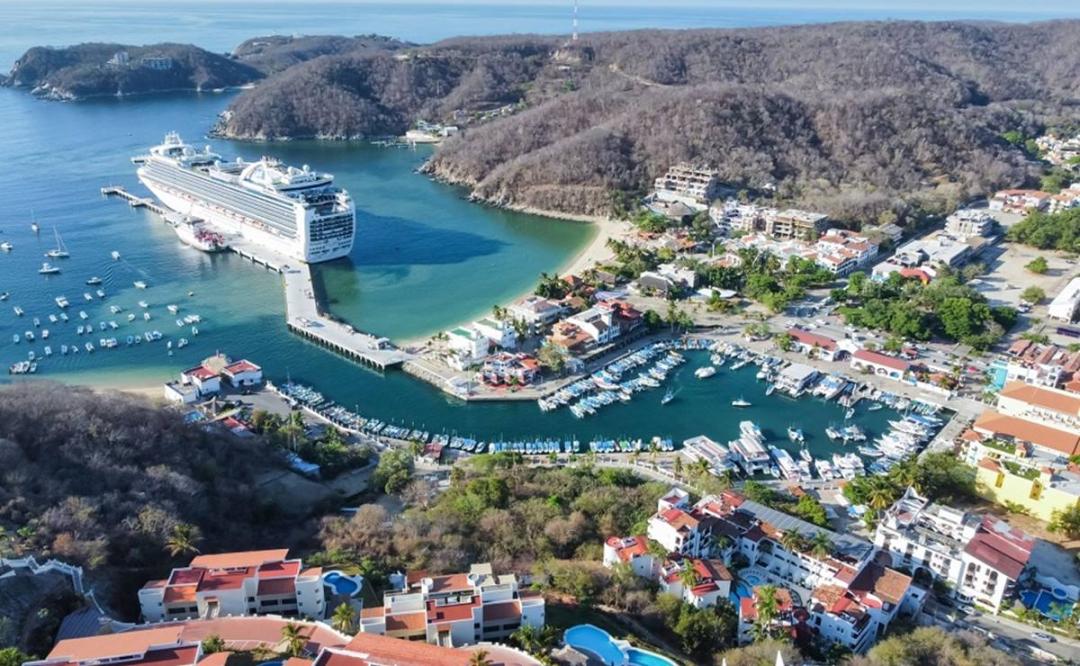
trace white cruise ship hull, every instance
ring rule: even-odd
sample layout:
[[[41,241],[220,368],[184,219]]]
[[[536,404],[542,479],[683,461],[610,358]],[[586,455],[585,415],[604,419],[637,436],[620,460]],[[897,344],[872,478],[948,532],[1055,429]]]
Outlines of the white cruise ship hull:
[[[140,171],[139,179],[165,207],[180,214],[203,220],[216,230],[226,235],[226,243],[229,236],[239,236],[251,242],[267,248],[276,253],[302,262],[313,263],[329,261],[347,256],[351,251],[353,243],[344,244],[335,250],[319,253],[311,253],[300,250],[298,239],[282,237],[249,224],[244,223],[225,213],[208,206],[192,197],[184,195],[145,176]]]

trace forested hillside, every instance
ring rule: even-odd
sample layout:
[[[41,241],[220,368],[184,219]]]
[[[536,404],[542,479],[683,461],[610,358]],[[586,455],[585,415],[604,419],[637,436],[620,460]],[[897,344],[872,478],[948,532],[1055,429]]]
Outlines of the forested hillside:
[[[655,31],[585,35],[573,46],[564,46],[564,39],[533,36],[459,39],[392,53],[327,56],[288,69],[237,99],[221,129],[225,135],[249,138],[323,137],[342,138],[401,133],[418,118],[466,125],[469,129],[442,146],[428,167],[432,174],[471,187],[477,197],[497,204],[587,214],[609,213],[615,192],[640,192],[673,161],[688,160],[712,164],[736,187],[775,188],[780,198],[820,207],[841,217],[865,219],[886,210],[939,209],[998,186],[1022,184],[1037,172],[1021,151],[999,138],[1006,129],[1035,132],[1043,122],[1072,114],[1080,95],[1080,21],[1031,24],[876,22],[733,30]],[[520,111],[482,123],[469,122],[503,104]]]

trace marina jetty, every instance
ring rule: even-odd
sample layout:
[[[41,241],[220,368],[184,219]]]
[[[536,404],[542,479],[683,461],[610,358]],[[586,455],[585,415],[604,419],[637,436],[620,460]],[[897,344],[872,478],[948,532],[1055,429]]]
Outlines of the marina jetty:
[[[353,327],[332,317],[321,308],[315,290],[310,266],[293,260],[266,247],[246,240],[242,235],[215,229],[224,240],[223,248],[281,275],[285,297],[287,326],[290,330],[307,339],[324,346],[352,360],[381,371],[400,366],[411,359],[412,355],[395,347],[389,339],[357,330]],[[158,214],[165,223],[175,227],[175,222],[166,209],[150,197],[138,197],[119,186],[106,186],[101,189],[103,196],[115,196],[125,200],[134,208],[144,208]]]

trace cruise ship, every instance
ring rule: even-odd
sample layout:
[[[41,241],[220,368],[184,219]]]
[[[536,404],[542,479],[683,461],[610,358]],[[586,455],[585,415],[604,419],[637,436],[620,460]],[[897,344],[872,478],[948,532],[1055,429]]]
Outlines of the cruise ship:
[[[134,158],[139,179],[166,207],[182,215],[201,219],[228,237],[238,236],[293,259],[309,263],[328,261],[348,255],[352,248],[355,232],[355,206],[348,192],[333,185],[333,175],[285,165],[269,157],[255,162],[225,162],[207,146],[202,151],[184,143],[177,133],[169,133],[162,144],[151,148],[149,154]]]

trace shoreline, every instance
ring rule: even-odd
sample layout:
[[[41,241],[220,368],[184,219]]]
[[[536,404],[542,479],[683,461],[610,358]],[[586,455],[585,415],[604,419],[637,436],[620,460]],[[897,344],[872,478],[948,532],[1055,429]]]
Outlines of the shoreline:
[[[607,247],[607,241],[627,233],[630,229],[628,223],[603,216],[574,215],[523,206],[496,206],[503,209],[572,223],[587,224],[595,228],[596,232],[591,240],[557,267],[554,274],[558,276],[574,274],[578,274],[613,257],[613,253]],[[443,328],[437,329],[422,335],[405,338],[393,342],[401,348],[422,347],[434,336],[441,332],[470,322],[476,317],[470,317]],[[532,293],[537,283],[533,282],[533,287],[499,304],[501,306],[507,306]]]

